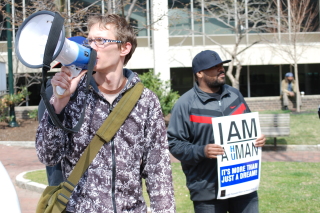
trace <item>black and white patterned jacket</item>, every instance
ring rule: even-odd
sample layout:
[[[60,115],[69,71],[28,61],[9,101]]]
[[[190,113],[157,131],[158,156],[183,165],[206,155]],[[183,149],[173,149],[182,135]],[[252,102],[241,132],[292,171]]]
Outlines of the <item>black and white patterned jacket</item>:
[[[150,199],[152,212],[175,212],[175,205],[171,169],[165,125],[159,101],[156,95],[150,89],[145,88],[138,102],[124,123],[111,141],[103,146],[75,188],[67,205],[67,211],[83,213],[101,213],[118,212],[135,212],[139,213],[146,212],[147,208],[142,193],[142,182],[141,178],[145,178]],[[99,91],[95,82],[91,81],[89,94],[85,97],[86,74],[81,80],[78,87],[76,96],[70,100],[61,115],[65,127],[72,128],[77,124],[84,101],[88,102],[84,122],[79,132],[75,133],[68,133],[51,124],[46,110],[40,123],[36,137],[36,149],[40,161],[46,165],[54,165],[61,161],[65,178],[67,178],[79,159],[81,155],[101,125],[126,91],[140,81],[137,74],[124,68],[124,75],[129,79],[125,87],[111,105],[107,102]]]

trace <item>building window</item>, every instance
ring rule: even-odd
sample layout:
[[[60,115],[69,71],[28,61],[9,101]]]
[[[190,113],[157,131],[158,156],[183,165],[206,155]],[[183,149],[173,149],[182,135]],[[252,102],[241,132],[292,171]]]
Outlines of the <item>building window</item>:
[[[220,8],[222,7],[215,6],[215,3],[213,3],[207,2],[205,5],[204,12],[203,16],[205,20],[204,23],[205,32],[207,35],[222,34],[234,34],[234,30],[229,26],[233,26],[235,25],[234,21],[234,17],[230,17],[225,11]],[[218,18],[213,18],[214,14],[226,14],[224,15],[220,15],[219,17],[221,20],[216,19]]]
[[[279,66],[275,65],[262,65],[258,66],[250,66],[250,89],[251,97],[270,96],[276,96],[280,95],[279,69]],[[247,86],[247,84],[243,84],[240,88],[244,90]],[[246,73],[245,69],[241,71],[241,76],[242,74],[246,75],[247,71]],[[239,83],[242,84],[242,82]]]
[[[6,40],[7,36],[6,23],[6,21],[4,19],[4,18],[1,12],[0,15],[0,20],[1,26],[0,31],[1,29],[0,37],[0,41],[6,41],[7,39]]]
[[[192,68],[188,68],[182,67],[184,68],[171,68],[170,71],[171,78],[170,76],[171,81],[172,87],[171,87],[173,91],[178,91],[179,95],[181,95],[183,94],[192,88],[194,83],[194,78]]]
[[[150,25],[147,19],[148,18],[147,14],[149,7],[148,1],[142,0],[138,0],[133,9],[130,18],[130,24],[135,27],[137,34],[137,36],[148,36],[148,34],[146,26]],[[126,5],[124,9],[126,15],[130,7],[130,5]]]
[[[305,93],[305,95],[311,95],[320,94],[320,87],[318,86],[320,81],[320,64],[299,64],[298,67],[299,83],[299,87],[300,91],[304,91]]]
[[[169,11],[168,9],[169,23],[169,34],[172,35],[189,35],[191,32],[191,13],[190,6],[191,8],[190,0],[178,0],[180,1],[174,0],[169,0],[168,3]]]
[[[145,73],[149,72],[149,69],[131,69],[131,71],[135,72],[139,75],[141,75]]]

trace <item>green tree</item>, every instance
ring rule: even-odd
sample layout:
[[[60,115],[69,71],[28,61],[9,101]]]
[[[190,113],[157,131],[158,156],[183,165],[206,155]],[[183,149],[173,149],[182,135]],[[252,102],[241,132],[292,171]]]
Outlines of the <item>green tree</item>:
[[[141,80],[145,87],[149,89],[155,93],[159,99],[163,114],[165,116],[169,114],[172,108],[180,96],[177,91],[173,91],[171,88],[171,83],[169,80],[164,82],[160,78],[160,74],[159,72],[156,76],[153,71],[154,70],[149,70],[149,72],[144,73],[140,75],[139,76]]]

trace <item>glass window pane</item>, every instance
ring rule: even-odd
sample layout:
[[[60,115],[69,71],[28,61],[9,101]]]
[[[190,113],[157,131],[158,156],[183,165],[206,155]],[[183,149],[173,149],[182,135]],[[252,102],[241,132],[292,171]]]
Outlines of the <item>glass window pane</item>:
[[[6,23],[6,21],[5,21],[3,16],[1,12],[0,14],[0,20],[1,26],[0,31],[1,29],[0,37],[0,41],[6,41],[7,39]]]
[[[205,3],[204,18],[205,16],[205,33],[209,35],[216,34],[234,34],[234,30],[229,26],[234,26],[234,18],[232,15],[235,13],[228,13],[216,5],[218,3],[214,2],[210,2],[210,1]],[[218,4],[220,5],[224,4],[224,8],[227,5],[223,2],[222,2]],[[219,16],[219,19],[216,18],[216,16]]]
[[[148,69],[131,69],[131,71],[135,72],[139,75],[141,75],[145,73],[151,71]]]
[[[189,68],[171,68],[171,78],[172,90],[174,91],[178,91],[179,95],[182,95],[193,87],[194,81],[192,68],[191,67]]]
[[[318,86],[320,81],[320,64],[300,64],[299,66],[298,64],[299,86],[300,91],[304,91],[305,93],[305,95],[311,95],[320,94],[320,87]]]
[[[248,97],[248,85],[247,78],[248,66],[244,66],[246,65],[242,66],[241,72],[239,78],[239,89],[241,93],[244,97]],[[229,68],[225,68],[226,71]],[[252,67],[249,67],[249,70],[251,70],[250,68]]]
[[[311,25],[309,30],[307,31],[310,32],[315,32],[319,31],[319,2],[320,4],[319,0],[310,0],[310,9],[311,9],[310,13],[308,13],[309,15],[313,17]]]
[[[276,96],[280,95],[280,91],[279,72],[279,66],[273,65],[263,65],[259,66],[250,66],[250,75],[251,93],[251,97],[268,96]]]
[[[193,10],[194,16],[194,34],[202,34],[203,32],[202,20],[203,18],[202,11],[202,7],[201,2],[194,2]]]
[[[315,19],[314,19],[313,23],[315,26],[314,32],[315,31],[319,31],[320,29],[320,25],[319,21],[320,23],[320,18],[319,14],[320,10],[318,0],[311,0],[311,2],[315,5],[316,5],[314,8],[314,12],[317,14]]]
[[[92,3],[94,2],[87,0],[70,0],[71,5],[71,26],[70,26],[72,34],[71,36],[82,36],[86,37],[87,35],[87,20],[90,15],[101,14],[102,9],[101,6],[101,1],[96,2],[93,6]],[[87,8],[86,11],[82,9]],[[65,24],[68,25],[68,23]]]
[[[190,0],[169,0],[168,3],[169,30],[169,34],[172,35],[186,35],[191,34],[191,19]]]
[[[147,30],[146,26],[148,26],[146,8],[147,10],[147,5],[145,0],[139,0],[135,5],[132,11],[132,13],[130,17],[130,25],[134,27],[135,28],[137,32],[137,36],[147,36]],[[125,15],[129,14],[127,13],[130,7],[130,5],[126,5],[125,8]]]

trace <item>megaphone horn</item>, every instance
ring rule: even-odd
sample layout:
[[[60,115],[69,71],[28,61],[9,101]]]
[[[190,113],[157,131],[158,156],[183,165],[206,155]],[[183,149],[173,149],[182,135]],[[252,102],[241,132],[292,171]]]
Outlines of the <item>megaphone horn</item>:
[[[30,68],[43,68],[43,60],[45,48],[48,41],[48,38],[55,14],[50,11],[40,11],[33,14],[26,19],[19,28],[15,42],[15,48],[16,54],[21,63]],[[63,26],[60,35],[52,60],[58,61],[63,65],[68,67],[72,73],[72,77],[76,77],[82,69],[86,69],[90,59],[91,49],[81,45],[82,41],[86,38],[81,37],[66,39],[65,36],[65,30]],[[57,93],[61,96],[65,90],[57,86]]]

